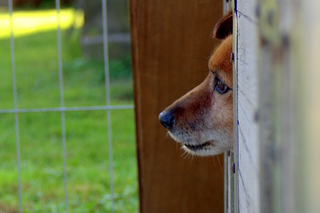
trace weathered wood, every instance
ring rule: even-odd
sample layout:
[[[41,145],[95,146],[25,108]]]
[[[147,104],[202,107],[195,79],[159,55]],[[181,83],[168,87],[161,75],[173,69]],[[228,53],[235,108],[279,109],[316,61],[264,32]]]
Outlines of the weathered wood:
[[[317,10],[319,5],[318,1],[302,1],[292,0],[290,1],[260,1],[261,7],[261,15],[259,20],[261,41],[259,58],[260,62],[259,70],[260,74],[260,110],[259,124],[260,156],[260,190],[261,212],[282,212],[286,213],[297,212],[320,212],[320,205],[318,201],[320,188],[319,182],[320,176],[320,170],[315,169],[319,161],[320,139],[319,127],[320,123],[320,114],[318,109],[320,105],[319,92],[319,62],[318,58],[319,52],[319,38],[320,34],[319,25],[320,17]],[[301,88],[308,88],[308,92],[301,91]]]
[[[252,0],[248,1],[237,1],[236,13],[237,23],[236,53],[237,57],[236,76],[237,97],[236,106],[238,124],[235,128],[238,139],[236,146],[235,153],[237,180],[235,185],[238,198],[235,202],[238,207],[235,212],[293,213],[298,212],[320,212],[320,206],[319,200],[320,194],[320,172],[318,168],[320,144],[320,115],[319,110],[320,106],[319,61],[320,16],[318,12],[320,5],[319,1],[311,0],[306,1],[292,0],[283,1],[263,0]]]
[[[207,60],[218,41],[214,41],[211,36],[214,25],[222,15],[222,0],[204,0],[200,1],[188,0],[156,0],[152,1],[142,0],[131,0],[131,18],[133,58],[133,66],[135,85],[136,120],[137,136],[137,144],[139,171],[140,203],[140,211],[154,213],[161,212],[195,212],[199,213],[206,212],[223,212],[223,194],[224,190],[223,179],[224,175],[223,168],[223,155],[211,158],[202,158],[180,157],[183,153],[175,142],[166,135],[166,131],[160,124],[157,118],[159,113],[169,104],[202,81],[207,73]]]
[[[293,212],[320,212],[320,186],[319,182],[320,178],[320,171],[319,167],[320,157],[320,93],[320,71],[319,73],[320,62],[319,58],[320,52],[320,15],[319,10],[320,6],[320,2],[316,0],[310,0],[304,1],[292,0],[288,3],[292,5],[288,20],[291,20],[287,28],[289,32],[289,43],[288,50],[290,58],[287,59],[290,75],[283,77],[290,79],[290,89],[291,111],[292,121],[290,126],[291,131],[287,132],[292,140],[286,147],[287,152],[291,157],[291,162],[285,165],[290,171],[284,179],[290,180],[293,193],[290,195],[292,208]]]
[[[258,28],[255,14],[256,0],[252,0],[250,1],[237,1],[237,9],[236,13],[237,21],[237,68],[236,72],[237,78],[237,104],[238,122],[237,133],[238,138],[236,154],[237,172],[238,201],[238,207],[237,211],[242,212],[259,212],[259,151],[258,128],[258,123],[255,121],[259,103],[258,92],[259,94],[257,61],[258,59]]]

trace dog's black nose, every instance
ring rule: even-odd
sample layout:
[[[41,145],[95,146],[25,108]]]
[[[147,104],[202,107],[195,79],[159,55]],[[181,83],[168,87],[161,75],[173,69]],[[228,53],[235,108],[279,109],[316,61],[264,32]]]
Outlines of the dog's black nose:
[[[168,129],[172,128],[175,120],[173,114],[169,111],[164,111],[159,114],[159,120],[164,127]]]

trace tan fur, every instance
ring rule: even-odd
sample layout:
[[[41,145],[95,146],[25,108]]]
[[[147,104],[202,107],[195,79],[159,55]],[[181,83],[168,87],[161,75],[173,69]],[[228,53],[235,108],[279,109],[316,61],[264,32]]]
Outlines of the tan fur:
[[[159,115],[160,121],[165,119],[162,117],[170,115],[171,120],[170,125],[164,125],[168,130],[170,136],[178,142],[183,144],[182,148],[187,152],[196,155],[205,156],[218,154],[233,148],[233,93],[232,88],[233,84],[232,71],[232,65],[230,61],[230,55],[232,52],[232,36],[228,36],[215,51],[211,57],[208,64],[209,70],[209,74],[203,82],[195,88],[180,98],[167,108]],[[231,89],[224,94],[220,94],[215,88],[217,78],[224,84]]]

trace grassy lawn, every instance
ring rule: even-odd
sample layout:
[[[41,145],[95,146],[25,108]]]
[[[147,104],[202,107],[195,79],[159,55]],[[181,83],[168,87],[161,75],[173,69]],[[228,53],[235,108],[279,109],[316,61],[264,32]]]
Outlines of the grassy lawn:
[[[107,115],[105,111],[88,111],[84,112],[66,112],[66,129],[69,212],[111,212],[111,207],[108,136],[107,131]],[[61,132],[61,113],[51,112],[49,113],[27,113],[19,115],[19,120],[21,159],[22,203],[24,212],[65,212],[64,199],[63,164]],[[15,61],[17,78],[18,104],[19,108],[33,108],[60,107],[57,44],[57,33],[55,29],[41,28],[25,34],[22,29],[15,41]],[[75,29],[71,35],[67,36],[63,28],[63,43],[64,97],[66,106],[94,106],[105,105],[106,99],[102,61],[83,58],[79,41],[80,29]],[[133,110],[115,110],[111,112],[113,148],[115,205],[115,212],[138,212],[138,195],[136,154]],[[14,114],[0,114],[0,212],[14,213],[18,211],[18,190]],[[132,97],[133,96],[131,75],[119,75],[123,70],[128,68],[129,59],[110,61],[111,83],[111,101],[112,105],[133,104]],[[13,109],[10,42],[5,29],[0,36],[0,80],[0,109]],[[20,12],[18,17],[32,17],[32,12]],[[7,14],[0,14],[0,22],[7,22]],[[43,11],[35,14],[40,14],[49,15]]]

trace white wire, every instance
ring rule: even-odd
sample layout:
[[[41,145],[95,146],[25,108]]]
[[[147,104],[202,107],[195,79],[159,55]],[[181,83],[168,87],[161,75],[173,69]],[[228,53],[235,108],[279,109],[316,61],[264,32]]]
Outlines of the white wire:
[[[108,48],[107,19],[107,4],[106,0],[102,0],[102,5],[103,43],[105,68],[105,79],[106,101],[106,106],[78,107],[64,107],[63,77],[62,60],[61,35],[60,16],[60,4],[59,0],[55,0],[56,4],[57,18],[57,29],[58,51],[59,80],[60,102],[61,108],[40,108],[18,109],[17,98],[16,76],[15,69],[14,41],[13,22],[13,13],[12,0],[8,0],[9,4],[9,8],[11,29],[10,35],[11,53],[12,73],[14,104],[14,109],[4,110],[0,110],[0,114],[11,113],[15,113],[15,123],[16,145],[17,158],[18,180],[19,188],[18,186],[19,200],[19,213],[23,213],[22,206],[22,195],[21,172],[20,146],[19,133],[19,124],[18,113],[25,113],[48,112],[61,112],[62,143],[63,147],[63,160],[64,172],[65,204],[66,212],[69,212],[68,195],[67,161],[66,152],[66,139],[65,116],[65,111],[80,111],[103,110],[107,110],[108,133],[109,153],[110,188],[112,212],[114,212],[115,205],[114,196],[113,162],[112,147],[111,111],[111,110],[124,109],[134,109],[133,105],[110,106],[110,88],[109,71]]]
[[[12,0],[9,0],[8,3],[9,3],[10,23],[10,40],[11,56],[12,76],[13,89],[14,105],[14,109],[16,110],[18,109],[17,94],[16,78],[15,67],[15,62],[14,45],[14,41],[13,20],[13,9]],[[18,178],[18,186],[19,206],[19,213],[23,213],[22,206],[22,194],[21,173],[21,163],[20,148],[19,127],[19,122],[18,113],[15,113],[15,127],[16,147],[17,162]]]
[[[62,59],[61,40],[61,36],[60,15],[60,0],[56,0],[57,22],[57,30],[58,50],[58,55],[59,81],[60,101],[61,108],[64,108],[64,101],[63,82],[63,78]],[[67,213],[69,212],[68,191],[68,183],[67,172],[66,141],[65,118],[65,111],[61,111],[61,122],[62,138],[63,154],[63,158],[64,178],[64,187],[65,205],[65,209]]]
[[[69,107],[49,108],[34,108],[20,109],[16,109],[0,110],[0,114],[20,113],[28,113],[47,112],[59,112],[78,111],[89,111],[108,110],[117,110],[130,109],[134,109],[134,105],[120,105],[118,106],[101,106],[81,107]]]
[[[106,0],[102,0],[102,11],[103,37],[103,41],[105,72],[105,78],[106,96],[106,100],[107,106],[110,106],[110,94],[109,67],[108,48],[108,44],[107,23],[107,2]],[[107,112],[108,133],[109,154],[109,163],[110,183],[111,204],[111,212],[113,213],[114,211],[115,206],[114,197],[114,190],[113,169],[113,158],[112,139],[111,118],[111,113],[109,109]]]

